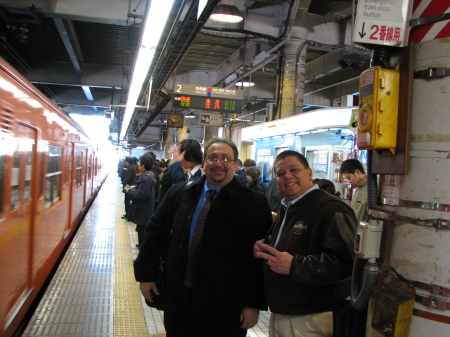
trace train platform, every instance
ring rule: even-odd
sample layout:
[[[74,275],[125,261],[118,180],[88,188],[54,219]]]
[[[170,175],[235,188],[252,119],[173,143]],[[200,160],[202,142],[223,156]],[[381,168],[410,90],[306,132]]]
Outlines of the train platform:
[[[24,337],[40,336],[73,337],[164,337],[165,333],[163,322],[163,313],[146,305],[140,293],[138,285],[134,278],[133,261],[139,252],[136,247],[137,237],[134,224],[121,218],[124,212],[123,197],[120,179],[114,174],[109,174],[82,223],[22,335]],[[248,331],[247,337],[268,337],[269,312],[261,312],[258,325]]]

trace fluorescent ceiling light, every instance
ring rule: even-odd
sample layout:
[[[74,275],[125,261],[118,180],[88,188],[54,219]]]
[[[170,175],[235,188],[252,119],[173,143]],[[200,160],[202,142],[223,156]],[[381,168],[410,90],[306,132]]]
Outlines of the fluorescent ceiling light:
[[[255,83],[254,82],[242,81],[238,81],[240,82],[236,82],[235,85],[238,86],[247,87],[251,87],[255,85]]]
[[[82,88],[88,101],[93,101],[94,99],[92,94],[90,90],[90,87],[88,86],[83,85]]]
[[[187,119],[191,118],[195,118],[195,116],[192,112],[190,113],[189,113],[185,115],[184,114],[184,118],[189,118]]]
[[[141,42],[135,64],[127,98],[127,103],[121,129],[120,139],[124,139],[126,135],[130,122],[135,110],[137,101],[142,88],[143,83],[149,71],[155,52],[174,1],[175,0],[153,0],[146,15]]]
[[[209,18],[210,19],[214,21],[230,23],[238,23],[244,20],[239,10],[236,6],[232,5],[221,4],[217,6],[216,7],[213,12]]]

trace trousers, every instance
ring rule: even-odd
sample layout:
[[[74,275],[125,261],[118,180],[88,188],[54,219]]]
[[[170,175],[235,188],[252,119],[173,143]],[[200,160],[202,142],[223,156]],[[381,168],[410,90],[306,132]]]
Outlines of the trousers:
[[[269,328],[269,337],[333,337],[333,321],[332,312],[321,313],[302,315],[286,315],[271,313]]]

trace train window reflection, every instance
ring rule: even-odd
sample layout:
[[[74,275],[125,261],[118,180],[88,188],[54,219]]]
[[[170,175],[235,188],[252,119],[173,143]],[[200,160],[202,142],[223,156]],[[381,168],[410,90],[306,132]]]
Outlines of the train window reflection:
[[[26,203],[31,201],[31,189],[32,169],[32,152],[30,151],[26,153],[25,178],[24,195],[24,202]]]
[[[44,176],[45,175],[44,168],[45,154],[44,152],[40,152],[39,154],[40,160],[40,175],[39,192],[39,198],[41,198],[42,197],[44,192],[44,187],[43,189],[44,184],[43,182],[45,181]]]
[[[76,180],[75,184],[77,188],[78,187],[81,186],[82,182],[82,152],[80,151],[79,150],[76,154]]]
[[[0,217],[3,213],[3,205],[4,199],[3,201],[4,195],[3,197],[4,187],[5,167],[6,156],[4,153],[0,153]]]
[[[62,149],[63,148],[49,145],[48,156],[48,161],[46,179],[46,207],[49,207],[61,199],[61,181],[62,173],[61,169],[62,155]]]
[[[88,169],[88,180],[92,179],[91,178],[92,162],[93,161],[92,154],[89,154]]]
[[[13,166],[11,170],[11,210],[16,210],[19,206],[19,193],[20,171],[20,154],[19,150],[14,152],[13,161]]]

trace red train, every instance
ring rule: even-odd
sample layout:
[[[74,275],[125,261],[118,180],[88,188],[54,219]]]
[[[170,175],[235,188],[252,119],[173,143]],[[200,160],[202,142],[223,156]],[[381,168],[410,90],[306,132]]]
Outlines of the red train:
[[[98,156],[97,147],[87,136],[78,125],[4,61],[0,59],[0,312],[0,336],[8,337],[13,335],[80,222],[89,205],[95,196],[106,176]]]

